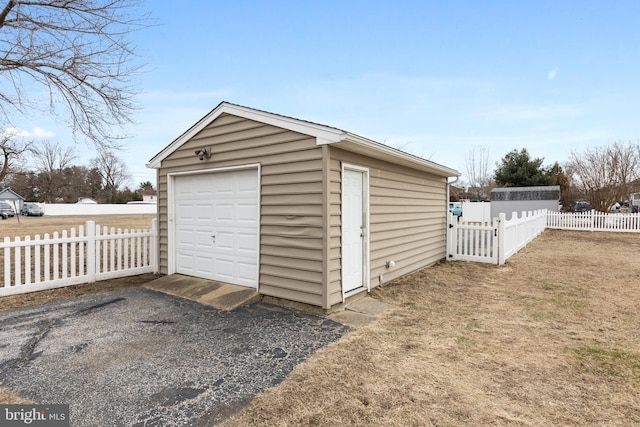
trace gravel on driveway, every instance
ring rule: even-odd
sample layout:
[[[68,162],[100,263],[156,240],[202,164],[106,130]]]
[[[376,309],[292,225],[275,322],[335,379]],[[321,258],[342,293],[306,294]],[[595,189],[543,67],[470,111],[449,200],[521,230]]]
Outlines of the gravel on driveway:
[[[71,426],[209,426],[241,408],[257,394],[281,382],[295,367],[317,350],[340,338],[349,328],[328,319],[258,302],[229,312],[142,288],[132,288],[103,294],[82,296],[25,308],[0,311],[0,384],[35,402],[45,404],[70,404]]]

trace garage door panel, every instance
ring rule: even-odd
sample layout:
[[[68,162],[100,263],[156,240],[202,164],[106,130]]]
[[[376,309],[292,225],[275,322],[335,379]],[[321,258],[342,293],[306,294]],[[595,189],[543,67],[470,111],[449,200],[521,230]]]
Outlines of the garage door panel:
[[[222,231],[218,231],[216,237],[216,248],[222,252],[232,253],[235,252],[235,247],[236,235],[234,232]]]
[[[258,178],[257,174],[244,174],[239,177],[237,181],[237,186],[236,193],[241,194],[251,193],[253,194],[257,193],[258,185],[257,186]]]
[[[257,287],[258,275],[259,186],[258,172],[254,169],[247,170],[184,176],[176,176],[174,183],[175,192],[176,234],[176,272],[225,282]]]
[[[194,258],[192,255],[188,255],[183,253],[179,253],[176,261],[179,268],[181,270],[187,273],[191,272],[191,273],[195,272],[194,263]]]
[[[218,257],[216,264],[216,273],[220,280],[230,281],[237,277],[235,273],[235,260],[222,257]]]
[[[257,239],[257,233],[237,233],[237,240],[238,244],[237,249],[238,252],[243,254],[246,256],[252,256],[256,255],[256,245],[255,243]]]
[[[212,218],[215,218],[216,223],[234,223],[236,216],[236,208],[234,204],[230,203],[226,204],[218,203],[216,206],[217,209],[215,217],[212,216]]]
[[[176,235],[180,237],[176,240],[177,247],[182,248],[192,248],[195,240],[195,229],[188,227],[178,227],[176,231]]]
[[[197,221],[204,222],[210,222],[212,217],[214,217],[215,213],[215,206],[211,203],[205,204],[199,203],[193,206],[194,211],[193,216]]]
[[[214,273],[214,266],[213,259],[210,257],[197,256],[196,259],[196,273],[201,274],[208,276]]]
[[[197,230],[194,234],[195,238],[194,242],[197,249],[199,250],[208,249],[212,249],[214,244],[211,232],[207,230]]]
[[[241,173],[222,173],[215,177],[216,183],[215,187],[216,193],[220,194],[229,193],[234,193],[234,184],[236,180],[238,180]]]
[[[176,216],[184,221],[191,221],[195,219],[195,214],[194,216],[195,211],[192,204],[184,202],[176,205]]]
[[[237,204],[237,220],[249,224],[258,223],[258,211],[257,205],[255,201],[249,202],[244,200]]]
[[[240,279],[246,282],[250,282],[257,281],[255,264],[251,263],[238,262],[237,267],[238,265],[238,275]]]

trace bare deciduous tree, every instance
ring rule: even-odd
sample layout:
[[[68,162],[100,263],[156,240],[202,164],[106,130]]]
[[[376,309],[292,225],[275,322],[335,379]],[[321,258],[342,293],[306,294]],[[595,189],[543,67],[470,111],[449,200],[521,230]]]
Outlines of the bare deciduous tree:
[[[10,117],[16,112],[24,115],[30,110],[47,110],[54,114],[62,107],[76,137],[83,135],[99,146],[114,147],[122,136],[122,126],[130,122],[134,108],[133,97],[136,92],[131,80],[139,70],[128,35],[147,24],[147,16],[132,18],[139,1],[135,0],[6,0],[0,12],[0,121],[10,122]],[[34,86],[45,90],[45,99],[30,96]]]
[[[64,194],[65,181],[62,177],[63,170],[72,166],[72,163],[76,156],[74,150],[70,147],[63,147],[57,142],[52,142],[44,140],[30,144],[28,150],[33,158],[38,176],[39,192],[44,201],[50,203],[55,201]]]
[[[12,165],[22,154],[26,150],[27,142],[23,140],[14,133],[9,130],[0,131],[0,160],[1,164],[0,169],[0,183],[4,180],[7,174],[11,172]]]
[[[125,185],[131,178],[127,165],[110,151],[102,151],[98,156],[91,161],[92,167],[96,169],[100,175],[103,181],[103,185],[109,199],[104,201],[108,203],[112,203],[116,200],[117,192],[121,185]]]
[[[487,147],[479,146],[471,149],[471,150],[465,157],[465,169],[466,177],[472,190],[476,195],[477,200],[478,199],[484,198],[491,189],[493,182],[492,172],[489,165],[489,151]]]
[[[602,211],[607,211],[611,205],[629,197],[632,183],[640,178],[640,144],[616,142],[611,145],[587,149],[583,154],[572,152],[570,156],[570,169],[576,177],[593,208]]]
[[[74,149],[70,147],[63,147],[57,142],[51,142],[47,140],[41,140],[30,145],[29,150],[33,157],[37,171],[47,171],[45,172],[61,171],[66,168],[72,166],[72,163],[76,157]]]

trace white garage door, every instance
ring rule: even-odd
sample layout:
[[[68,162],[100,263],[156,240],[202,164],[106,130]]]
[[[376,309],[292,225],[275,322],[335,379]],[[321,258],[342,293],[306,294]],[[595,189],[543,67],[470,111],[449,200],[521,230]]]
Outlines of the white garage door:
[[[257,169],[180,176],[176,176],[174,181],[175,199],[175,228],[176,272],[182,274],[257,288],[258,276],[259,181]]]

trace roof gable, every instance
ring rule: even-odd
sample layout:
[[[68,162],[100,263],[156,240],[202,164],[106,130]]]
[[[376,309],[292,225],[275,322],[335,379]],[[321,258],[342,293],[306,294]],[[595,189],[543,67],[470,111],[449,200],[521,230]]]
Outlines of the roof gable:
[[[5,199],[26,200],[22,196],[17,193],[10,188],[6,188],[0,191],[0,199]]]
[[[162,161],[219,117],[225,113],[315,137],[317,145],[336,144],[341,148],[361,154],[370,156],[420,170],[425,170],[443,177],[453,177],[461,175],[457,171],[427,160],[342,130],[337,128],[311,122],[238,105],[227,102],[222,102],[190,128],[172,142],[149,161],[147,167],[159,169]]]

